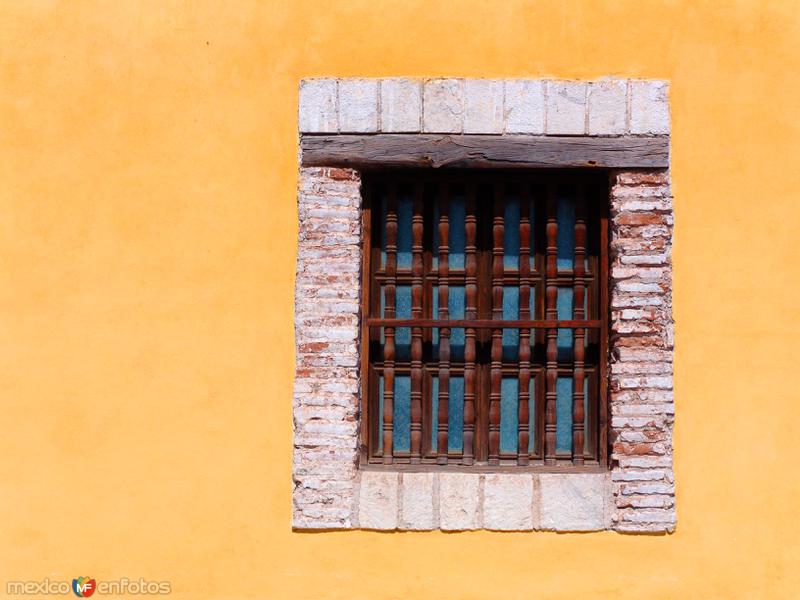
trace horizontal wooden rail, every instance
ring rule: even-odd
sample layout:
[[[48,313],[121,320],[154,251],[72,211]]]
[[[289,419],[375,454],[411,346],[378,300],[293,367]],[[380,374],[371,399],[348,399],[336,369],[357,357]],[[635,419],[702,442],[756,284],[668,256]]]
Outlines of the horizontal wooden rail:
[[[535,320],[496,320],[492,319],[474,320],[411,319],[368,318],[366,323],[370,327],[409,327],[432,328],[463,328],[486,329],[510,328],[519,329],[574,328],[600,328],[603,322],[599,320],[557,320],[553,319]]]
[[[588,167],[613,168],[667,168],[669,163],[669,136],[642,137],[638,136],[605,137],[587,136],[535,136],[400,134],[340,135],[303,135],[301,139],[302,165],[362,168],[401,167],[516,168],[565,168]]]

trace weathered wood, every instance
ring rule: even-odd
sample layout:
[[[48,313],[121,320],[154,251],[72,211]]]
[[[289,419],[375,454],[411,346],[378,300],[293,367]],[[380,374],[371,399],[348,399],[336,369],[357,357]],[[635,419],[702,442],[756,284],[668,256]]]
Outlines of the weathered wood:
[[[428,328],[441,327],[487,329],[506,329],[529,328],[533,329],[550,328],[568,329],[573,328],[582,328],[599,329],[603,324],[602,319],[568,320],[551,319],[507,320],[483,319],[470,320],[462,319],[449,320],[433,319],[411,319],[383,318],[369,317],[366,324],[371,327],[415,327]]]
[[[530,398],[529,389],[531,377],[530,367],[531,351],[531,329],[522,327],[519,331],[519,373],[518,378],[519,392],[518,411],[518,441],[517,456],[518,464],[523,466],[529,464],[529,415],[529,402]],[[524,190],[521,205],[519,226],[520,242],[518,267],[520,280],[519,293],[519,316],[521,320],[530,319],[530,238],[531,231],[530,216],[530,204],[527,185]]]
[[[557,381],[557,328],[551,328],[547,330],[546,363],[546,394],[545,417],[545,464],[552,465],[556,463],[556,435],[557,425],[556,421]],[[547,200],[546,245],[546,319],[557,319],[557,287],[554,282],[557,272],[557,238],[558,226],[556,214],[556,202],[555,189],[551,184],[548,189]]]
[[[366,381],[362,397],[362,441],[362,464],[419,468],[530,468],[545,471],[560,468],[582,469],[607,462],[606,362],[608,209],[603,173],[586,176],[549,171],[541,180],[524,172],[441,172],[430,169],[420,179],[391,172],[364,175],[365,241],[369,256],[364,256],[365,282],[363,301],[362,351],[369,361],[361,368]],[[572,455],[557,452],[556,381],[571,376],[577,381],[572,391]],[[519,385],[517,448],[500,451],[502,379],[515,378]],[[410,446],[394,447],[394,385],[398,376],[411,379]],[[449,427],[455,402],[448,392],[453,378],[463,379],[463,447],[449,451],[453,430]],[[450,251],[459,221],[453,221],[454,195],[465,194],[464,267],[455,269]],[[579,188],[574,226],[557,222],[558,187],[562,185]],[[559,270],[557,247],[559,225],[574,231],[575,253]],[[519,230],[519,265],[503,265],[508,226]],[[502,307],[507,285],[519,289],[519,314],[504,320]],[[454,286],[465,286],[465,314],[453,319],[448,309]],[[400,190],[410,189],[415,204],[401,231],[398,210]],[[558,357],[557,334],[560,329],[574,330],[572,357]],[[519,329],[518,357],[503,357],[503,331]],[[557,309],[558,288],[572,288],[574,301],[571,314],[560,315]],[[410,314],[397,319],[398,286],[411,287]],[[453,354],[451,335],[455,329],[465,330],[463,353]],[[397,332],[409,329],[411,350],[398,355]],[[509,201],[520,202],[520,222],[503,218]],[[398,265],[398,245],[411,251],[411,261]],[[433,411],[432,382],[439,382],[439,411]],[[434,331],[438,334],[439,351],[431,352]],[[528,427],[531,410],[536,414],[536,427]],[[536,380],[535,393],[527,394],[531,380]],[[535,207],[536,217],[529,217],[529,206]],[[528,307],[536,289],[536,306]],[[384,377],[381,396],[377,378]],[[377,418],[384,400],[383,419]],[[438,311],[431,310],[438,297]],[[438,248],[438,264],[432,262]]]
[[[476,339],[476,328],[466,326],[465,331],[464,399],[463,424],[463,461],[465,465],[472,465],[474,460],[475,399],[477,388],[477,375],[476,360],[477,356]],[[472,184],[468,189],[467,196],[465,224],[465,315],[467,320],[475,320],[477,316],[477,280],[478,266],[476,253],[477,249],[477,238],[476,189]]]
[[[502,368],[502,328],[493,328],[491,334],[491,349],[489,415],[488,456],[489,464],[498,464],[500,457],[500,436]],[[492,317],[496,320],[503,320],[503,286],[502,281],[504,269],[504,187],[502,183],[497,183],[494,188],[494,202],[492,235],[493,239],[492,262]]]
[[[384,378],[383,435],[383,464],[392,464],[393,458],[394,363],[395,355],[395,327],[386,327],[385,332],[384,355],[384,367],[383,374]],[[385,318],[391,319],[395,317],[396,288],[395,279],[397,260],[397,212],[396,189],[392,186],[388,200],[386,220],[386,265],[387,281],[385,285],[385,305],[384,312]]]
[[[421,457],[422,428],[423,356],[422,331],[421,327],[412,327],[411,354],[410,426],[410,455],[412,464],[420,461]],[[423,285],[424,281],[423,266],[423,240],[424,226],[423,209],[424,205],[422,183],[416,183],[413,204],[412,227],[412,285],[411,289],[412,303],[411,314],[412,320],[416,321],[423,318]]]
[[[369,361],[362,359],[360,367],[360,381],[362,404],[359,444],[360,462],[368,460],[368,450],[372,439],[379,435],[377,420],[373,418],[373,413],[378,414],[376,403],[378,394],[372,393]],[[373,217],[372,208],[374,200],[374,185],[365,185],[363,189],[364,203],[362,211],[362,231],[365,240],[370,240],[372,236],[372,227]],[[373,340],[378,341],[378,332],[368,327],[364,318],[360,326],[360,348],[361,356],[369,356],[370,345]],[[375,281],[365,281],[362,286],[361,305],[361,315],[371,314],[371,305],[374,301]],[[362,255],[362,273],[370,273],[372,269],[371,262],[375,253],[380,258],[376,248],[369,243],[365,243]]]
[[[356,168],[413,167],[506,168],[554,168],[577,167],[629,168],[667,168],[669,161],[669,136],[640,137],[636,136],[606,137],[580,136],[497,136],[475,135],[389,134],[371,135],[303,135],[301,139],[302,166],[338,166]]]
[[[386,466],[377,462],[369,463],[360,466],[361,470],[379,472],[384,471],[410,473],[423,473],[435,471],[442,473],[504,473],[556,473],[560,474],[591,473],[608,473],[608,468],[604,465],[602,466],[595,461],[588,461],[582,466],[577,467],[570,461],[560,459],[554,466],[546,465],[540,460],[532,461],[526,466],[520,466],[513,459],[501,459],[498,465],[478,464],[467,465],[457,464],[452,461],[445,466],[437,466],[434,460],[429,459],[423,460],[421,464],[409,464],[408,459],[404,457],[399,459],[392,465]]]
[[[444,327],[439,330],[439,377],[437,447],[437,464],[447,464],[448,460],[449,392],[450,370],[450,328]],[[439,236],[438,259],[438,269],[441,282],[438,287],[438,319],[449,320],[449,285],[447,280],[449,271],[449,187],[444,183],[440,188],[442,192],[439,204],[439,219],[438,228]]]
[[[557,275],[555,279],[555,284],[559,286],[568,286],[572,284],[574,278],[571,269],[562,269]],[[465,285],[466,277],[464,271],[455,271],[451,269],[448,275],[448,281],[449,285]],[[519,272],[506,270],[503,275],[502,282],[504,286],[519,286]],[[411,285],[412,277],[410,270],[406,272],[398,272],[395,276],[395,283],[398,285]],[[440,281],[438,271],[434,270],[429,272],[425,275],[426,283],[430,283],[436,286]],[[379,284],[385,284],[386,276],[384,272],[378,271],[374,276],[376,280]],[[538,281],[538,275],[533,279]]]
[[[579,328],[574,331],[573,357],[574,361],[573,378],[573,402],[572,413],[573,445],[572,450],[574,465],[584,465],[584,419],[585,415],[584,392],[585,329]],[[573,271],[574,278],[573,289],[573,319],[578,320],[584,319],[585,286],[584,282],[586,247],[586,204],[585,191],[581,185],[578,191],[578,196],[576,204],[576,218],[574,228],[574,237],[575,241]]]

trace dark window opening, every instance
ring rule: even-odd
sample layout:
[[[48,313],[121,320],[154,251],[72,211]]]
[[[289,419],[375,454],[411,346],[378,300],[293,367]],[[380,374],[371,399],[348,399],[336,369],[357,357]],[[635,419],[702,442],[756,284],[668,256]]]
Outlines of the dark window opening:
[[[361,458],[363,464],[481,466],[597,467],[607,464],[606,408],[608,188],[603,172],[451,171],[397,170],[364,174],[364,258],[362,286],[362,405]]]

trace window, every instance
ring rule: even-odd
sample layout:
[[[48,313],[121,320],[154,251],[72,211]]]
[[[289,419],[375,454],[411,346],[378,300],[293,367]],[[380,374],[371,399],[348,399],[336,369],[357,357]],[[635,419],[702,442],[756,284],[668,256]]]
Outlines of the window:
[[[298,252],[295,302],[296,362],[293,401],[293,527],[300,529],[591,531],[659,533],[675,529],[673,448],[672,196],[669,171],[670,152],[668,82],[612,78],[595,81],[440,79],[323,79],[302,80],[299,91]]]
[[[367,464],[416,465],[471,465],[551,467],[576,469],[606,464],[606,363],[608,316],[607,235],[608,178],[604,173],[482,170],[424,171],[411,169],[365,173],[363,187],[364,252],[362,286],[362,378],[361,461]]]

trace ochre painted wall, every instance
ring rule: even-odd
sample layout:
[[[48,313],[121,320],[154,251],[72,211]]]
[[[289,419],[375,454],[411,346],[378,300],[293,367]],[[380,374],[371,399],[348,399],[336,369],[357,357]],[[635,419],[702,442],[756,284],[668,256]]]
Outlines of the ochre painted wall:
[[[4,0],[0,5],[0,391],[3,421],[0,447],[0,595],[8,579],[137,578],[172,581],[173,598],[210,599],[293,598],[795,598],[800,592],[797,455],[800,412],[797,366],[800,226],[800,2],[602,1],[305,1],[265,2]],[[675,535],[440,533],[291,532],[291,393],[293,366],[293,281],[296,235],[297,88],[301,77],[326,76],[598,77],[606,75],[665,78],[672,83],[677,422],[675,431],[678,525]]]

